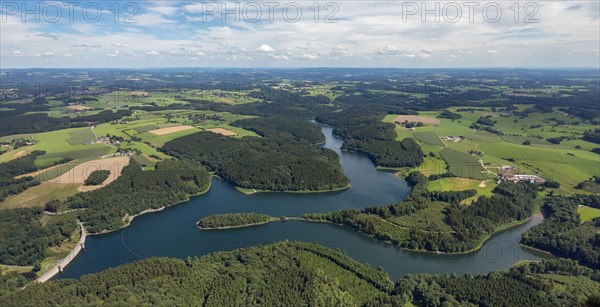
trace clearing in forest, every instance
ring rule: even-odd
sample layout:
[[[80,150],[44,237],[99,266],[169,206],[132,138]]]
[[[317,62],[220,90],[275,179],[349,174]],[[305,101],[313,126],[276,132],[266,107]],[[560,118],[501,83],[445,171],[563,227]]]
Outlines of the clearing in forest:
[[[237,133],[234,132],[223,128],[211,128],[206,130],[214,133],[219,134],[226,136],[237,136]]]
[[[195,128],[193,126],[185,125],[179,125],[181,126],[177,126],[162,128],[149,131],[151,133],[155,135],[164,135]]]

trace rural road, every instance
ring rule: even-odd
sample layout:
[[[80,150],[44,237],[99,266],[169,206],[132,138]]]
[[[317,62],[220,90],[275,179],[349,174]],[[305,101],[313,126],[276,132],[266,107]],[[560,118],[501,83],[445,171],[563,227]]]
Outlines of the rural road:
[[[83,245],[84,245],[87,234],[82,222],[78,221],[79,226],[81,235],[79,241],[66,257],[56,262],[56,263],[52,269],[46,272],[36,280],[36,282],[43,283],[49,280],[61,271],[61,269],[67,266],[77,255],[81,250]]]

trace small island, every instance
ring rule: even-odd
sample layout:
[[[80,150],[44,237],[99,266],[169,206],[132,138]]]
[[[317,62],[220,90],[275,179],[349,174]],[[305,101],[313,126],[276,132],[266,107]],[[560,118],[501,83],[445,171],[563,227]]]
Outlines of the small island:
[[[234,213],[230,214],[217,214],[204,217],[197,222],[198,229],[207,230],[212,230],[237,228],[260,225],[279,220],[283,221],[287,219],[286,217],[276,218],[264,214],[254,213]]]

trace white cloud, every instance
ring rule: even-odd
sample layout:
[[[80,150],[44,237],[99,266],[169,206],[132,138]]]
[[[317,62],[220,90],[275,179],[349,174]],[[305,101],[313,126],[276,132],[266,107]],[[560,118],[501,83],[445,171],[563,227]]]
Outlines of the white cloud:
[[[259,52],[260,51],[265,52],[273,52],[274,50],[273,48],[268,45],[264,44],[263,44],[258,47]]]
[[[396,46],[392,45],[387,45],[383,48],[377,49],[377,52],[381,54],[385,54],[394,53],[398,51],[398,49]]]
[[[137,66],[185,66],[187,58],[196,58],[194,65],[228,65],[230,60],[240,61],[236,65],[274,65],[311,66],[333,65],[354,66],[358,63],[365,66],[459,66],[554,66],[558,63],[565,66],[599,66],[598,3],[577,2],[579,9],[569,9],[573,4],[555,1],[537,3],[540,7],[536,16],[541,22],[531,24],[515,23],[511,16],[503,16],[501,22],[489,23],[481,19],[481,12],[476,12],[476,20],[472,24],[465,15],[458,23],[430,22],[423,23],[418,15],[404,23],[398,15],[399,4],[390,2],[339,2],[338,23],[314,23],[312,14],[305,15],[297,24],[281,21],[256,23],[234,22],[230,16],[225,24],[216,14],[208,23],[193,21],[201,19],[201,5],[178,2],[147,2],[139,2],[142,14],[134,17],[140,22],[131,24],[107,22],[51,25],[47,23],[21,23],[18,16],[3,16],[9,20],[0,27],[3,67],[40,67],[48,64],[41,58],[45,52],[57,55],[75,54],[68,59],[56,57],[51,65],[74,67],[79,66],[103,66],[108,53],[116,57],[110,65]],[[113,49],[128,50],[116,56]],[[151,58],[158,55],[162,56],[160,61]],[[457,55],[457,60],[445,61]],[[500,2],[503,7],[513,4]]]

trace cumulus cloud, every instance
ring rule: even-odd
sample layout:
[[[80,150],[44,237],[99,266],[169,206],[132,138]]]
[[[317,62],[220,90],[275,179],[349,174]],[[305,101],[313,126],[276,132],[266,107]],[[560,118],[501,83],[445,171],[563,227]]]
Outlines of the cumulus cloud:
[[[273,48],[266,44],[263,44],[258,47],[259,52],[260,51],[265,52],[273,52],[274,50]]]
[[[476,19],[471,23],[465,15],[456,23],[422,21],[418,14],[403,22],[398,16],[399,3],[367,3],[352,1],[339,2],[338,23],[315,23],[312,14],[303,15],[299,22],[291,23],[280,20],[259,23],[235,22],[231,14],[225,22],[216,14],[206,22],[202,21],[201,6],[178,1],[168,2],[139,1],[140,13],[135,16],[137,23],[114,23],[112,19],[94,23],[22,23],[17,16],[3,16],[8,20],[0,26],[2,58],[2,64],[17,67],[37,67],[45,65],[43,54],[50,53],[60,56],[53,59],[53,65],[70,67],[103,66],[108,55],[115,58],[110,65],[137,66],[185,66],[188,60],[196,62],[192,65],[209,65],[227,66],[230,60],[240,61],[234,65],[258,66],[263,65],[319,66],[326,65],[354,66],[359,65],[370,66],[420,67],[469,66],[554,66],[558,63],[565,66],[599,66],[598,3],[590,3],[538,2],[539,9],[535,17],[541,22],[525,24],[514,22],[512,16],[502,16],[502,21],[495,23],[486,22],[480,18],[481,12],[475,12]],[[501,2],[503,9],[513,4]],[[65,60],[65,54],[77,55]],[[156,61],[153,56],[161,56],[161,61]]]
[[[381,48],[377,49],[377,53],[382,54],[396,53],[398,50],[398,48],[396,46],[392,45],[387,45],[383,48]]]

